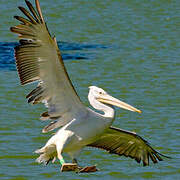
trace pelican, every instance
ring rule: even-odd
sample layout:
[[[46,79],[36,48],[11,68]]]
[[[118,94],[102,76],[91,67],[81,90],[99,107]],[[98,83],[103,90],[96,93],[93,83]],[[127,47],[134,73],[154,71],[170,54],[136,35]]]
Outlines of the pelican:
[[[98,110],[98,112],[94,111],[83,104],[76,92],[72,84],[65,68],[61,54],[56,41],[56,38],[51,36],[43,17],[39,2],[38,0],[35,0],[36,7],[35,9],[29,1],[25,0],[28,10],[23,7],[18,7],[26,17],[16,16],[13,17],[21,22],[19,25],[9,28],[13,32],[19,34],[19,45],[15,47],[15,55],[16,65],[21,84],[22,86],[33,82],[38,81],[38,86],[27,95],[28,103],[34,104],[44,103],[48,110],[41,114],[41,120],[44,121],[50,120],[49,124],[43,128],[42,132],[46,133],[58,128],[57,132],[51,137],[43,147],[35,151],[36,153],[40,154],[36,161],[39,163],[43,163],[47,164],[51,161],[54,162],[58,158],[61,165],[61,171],[93,172],[97,170],[96,166],[80,167],[77,161],[77,158],[81,150],[86,146],[99,148],[118,155],[122,155],[134,159],[139,163],[142,161],[144,166],[149,165],[149,159],[151,159],[153,163],[156,163],[163,160],[162,157],[167,157],[152,148],[147,141],[135,133],[111,126],[114,120],[115,112],[114,106],[135,112],[141,113],[140,110],[111,96],[104,89],[94,86],[90,86],[88,97],[89,102],[94,109]],[[72,159],[72,163],[66,163],[63,157],[62,153],[67,153]]]

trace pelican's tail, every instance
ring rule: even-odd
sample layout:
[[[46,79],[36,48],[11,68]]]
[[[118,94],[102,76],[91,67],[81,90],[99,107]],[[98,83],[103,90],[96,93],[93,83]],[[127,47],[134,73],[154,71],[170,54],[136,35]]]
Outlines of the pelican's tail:
[[[40,154],[40,155],[36,160],[36,162],[41,163],[43,163],[47,165],[51,160],[54,164],[55,159],[56,161],[57,154],[56,149],[56,145],[52,144],[51,145],[45,146],[40,149],[38,149],[34,152]]]

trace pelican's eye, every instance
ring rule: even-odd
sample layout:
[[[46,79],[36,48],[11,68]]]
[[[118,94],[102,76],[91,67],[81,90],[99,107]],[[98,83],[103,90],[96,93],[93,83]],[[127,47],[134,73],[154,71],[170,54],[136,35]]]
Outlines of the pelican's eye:
[[[104,93],[100,91],[99,94],[103,94]]]

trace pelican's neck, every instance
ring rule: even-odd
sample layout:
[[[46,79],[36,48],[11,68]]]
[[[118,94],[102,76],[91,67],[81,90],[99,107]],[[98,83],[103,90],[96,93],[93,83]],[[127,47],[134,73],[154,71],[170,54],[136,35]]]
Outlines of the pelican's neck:
[[[94,98],[90,98],[88,97],[90,103],[92,107],[103,112],[104,112],[104,114],[100,114],[101,116],[109,118],[114,118],[115,112],[114,108],[112,107],[114,106],[109,106],[100,102],[96,99],[93,97]]]

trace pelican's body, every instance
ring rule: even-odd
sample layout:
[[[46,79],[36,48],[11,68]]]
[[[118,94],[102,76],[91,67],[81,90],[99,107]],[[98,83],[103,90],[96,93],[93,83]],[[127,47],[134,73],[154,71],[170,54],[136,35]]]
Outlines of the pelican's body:
[[[60,129],[57,132],[47,143],[42,149],[35,151],[39,153],[43,152],[46,148],[51,147],[54,145],[54,149],[51,151],[57,151],[57,155],[59,156],[59,159],[61,159],[61,153],[64,152],[68,154],[73,158],[71,159],[76,159],[76,157],[81,149],[85,146],[94,142],[105,132],[105,130],[109,128],[112,123],[114,119],[115,110],[114,110],[113,106],[109,106],[101,103],[96,99],[101,96],[99,92],[106,96],[110,99],[114,97],[109,96],[104,90],[95,86],[91,86],[88,98],[91,105],[98,110],[102,111],[105,114],[101,114],[94,111],[84,106],[84,109],[80,112],[74,116],[74,117],[70,122]],[[39,162],[44,161],[41,157],[37,160]]]
[[[98,138],[105,130],[107,128],[112,124],[112,118],[106,118],[99,116],[93,111],[87,108],[87,112],[81,116],[73,119],[73,120],[57,131],[57,133],[53,136],[51,138],[43,148],[35,152],[41,152],[41,150],[49,146],[50,145],[55,145],[54,147],[57,152],[59,155],[59,159],[62,159],[61,155],[63,151],[64,152],[70,155],[72,159],[76,159],[81,149],[87,145],[90,144],[98,139]],[[38,162],[41,162],[41,157],[39,160],[38,158]]]
[[[89,91],[88,100],[93,108],[101,112],[100,114],[84,106],[77,94],[68,76],[55,38],[50,35],[43,17],[38,0],[35,0],[36,6],[36,10],[29,1],[26,1],[29,11],[22,7],[19,7],[26,17],[15,16],[15,18],[21,22],[21,24],[11,28],[11,31],[19,34],[20,40],[20,44],[15,49],[15,54],[16,64],[22,86],[23,85],[36,81],[40,81],[36,88],[30,92],[27,96],[29,103],[35,104],[43,102],[49,110],[41,114],[41,121],[51,120],[50,124],[45,127],[42,132],[44,133],[60,128],[49,140],[44,147],[35,151],[41,154],[37,160],[39,163],[43,162],[47,164],[52,159],[53,163],[57,156],[62,166],[63,171],[68,167],[72,167],[71,170],[75,167],[74,164],[66,164],[61,153],[66,152],[72,157],[73,163],[77,164],[77,155],[83,147],[88,146],[100,148],[119,155],[134,158],[139,164],[142,159],[143,165],[149,165],[149,156],[155,164],[159,159],[161,162],[163,155],[154,150],[144,139],[134,133],[117,128],[111,127],[115,115],[114,106],[141,113],[141,111],[111,96],[102,89],[95,86],[90,86]],[[84,169],[84,173],[90,170],[96,170],[91,168],[89,169]]]

